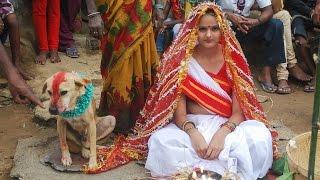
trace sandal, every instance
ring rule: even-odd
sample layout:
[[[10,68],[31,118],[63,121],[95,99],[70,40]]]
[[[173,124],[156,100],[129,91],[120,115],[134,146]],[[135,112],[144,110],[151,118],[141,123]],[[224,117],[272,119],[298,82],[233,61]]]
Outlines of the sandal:
[[[262,88],[262,90],[268,93],[275,93],[277,90],[277,85],[276,87],[273,83],[259,82]]]
[[[305,86],[304,88],[304,92],[314,92],[315,90],[315,86],[312,82],[308,82]]]
[[[288,94],[292,93],[292,89],[288,86],[284,87],[278,87],[276,91],[277,94]]]
[[[66,55],[67,56],[73,58],[79,58],[79,53],[76,47],[70,47],[65,49]]]

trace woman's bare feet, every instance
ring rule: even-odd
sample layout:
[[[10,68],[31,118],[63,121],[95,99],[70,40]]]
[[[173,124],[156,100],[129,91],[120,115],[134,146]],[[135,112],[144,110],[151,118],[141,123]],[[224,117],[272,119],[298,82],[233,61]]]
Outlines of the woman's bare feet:
[[[47,57],[47,53],[49,52],[45,51],[41,51],[37,57],[36,56],[35,63],[38,64],[44,65],[46,63]]]
[[[54,50],[50,51],[50,62],[53,63],[57,63],[61,62],[60,58],[58,54],[58,51],[57,50]]]
[[[292,76],[296,79],[300,81],[310,81],[312,78],[313,77],[307,74],[296,64],[294,67],[288,69],[289,72],[291,76]]]

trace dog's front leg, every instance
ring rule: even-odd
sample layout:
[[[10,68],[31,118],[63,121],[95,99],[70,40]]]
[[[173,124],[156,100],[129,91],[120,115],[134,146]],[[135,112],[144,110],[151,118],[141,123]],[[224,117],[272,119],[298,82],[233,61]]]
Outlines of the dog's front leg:
[[[96,124],[94,118],[89,122],[89,130],[90,146],[90,155],[89,164],[89,168],[92,169],[97,167],[97,162],[96,145]]]
[[[64,166],[70,166],[72,163],[72,161],[69,150],[66,140],[66,122],[59,117],[58,116],[57,123],[57,130],[58,132],[60,145],[62,157],[61,155],[61,161]]]

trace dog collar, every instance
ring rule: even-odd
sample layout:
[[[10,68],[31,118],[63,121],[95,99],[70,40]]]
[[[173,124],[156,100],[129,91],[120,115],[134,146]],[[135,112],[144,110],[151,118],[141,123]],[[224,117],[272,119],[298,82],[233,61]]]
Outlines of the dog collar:
[[[94,87],[91,83],[86,86],[86,90],[85,94],[82,95],[77,99],[76,104],[74,109],[67,111],[65,111],[60,114],[63,118],[67,119],[79,117],[86,111],[90,104],[93,98],[94,91]]]

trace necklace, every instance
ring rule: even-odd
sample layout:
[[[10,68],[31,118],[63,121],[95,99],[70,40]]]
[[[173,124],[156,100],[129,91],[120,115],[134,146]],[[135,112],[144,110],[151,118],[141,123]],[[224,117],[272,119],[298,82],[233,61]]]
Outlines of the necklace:
[[[81,95],[77,100],[74,109],[67,111],[65,111],[60,114],[63,118],[67,119],[79,117],[80,116],[86,111],[90,104],[93,98],[94,91],[94,87],[91,83],[86,86],[86,90],[85,94]]]

